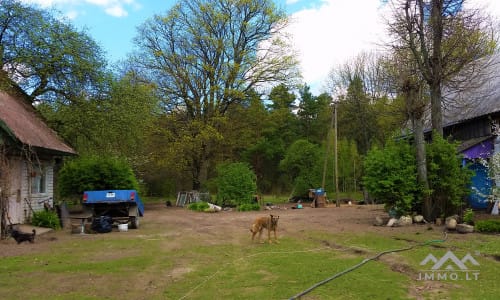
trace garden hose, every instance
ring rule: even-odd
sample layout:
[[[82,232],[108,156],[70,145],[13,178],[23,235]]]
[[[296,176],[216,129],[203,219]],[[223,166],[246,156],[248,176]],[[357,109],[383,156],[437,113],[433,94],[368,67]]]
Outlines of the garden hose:
[[[316,288],[330,281],[348,273],[362,266],[371,260],[375,260],[385,254],[390,253],[398,252],[407,251],[419,246],[425,246],[434,243],[442,243],[446,241],[447,237],[447,232],[443,231],[444,239],[430,240],[425,242],[404,248],[389,250],[384,251],[370,258],[366,258],[361,262],[351,267],[328,278],[322,281],[315,284],[309,288],[298,294],[289,298],[290,300],[297,299],[309,293]]]

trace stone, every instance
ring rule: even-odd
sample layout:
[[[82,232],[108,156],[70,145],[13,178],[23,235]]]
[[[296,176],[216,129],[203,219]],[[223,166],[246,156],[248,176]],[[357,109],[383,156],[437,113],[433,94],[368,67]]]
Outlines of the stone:
[[[397,224],[397,225],[402,226],[408,226],[412,224],[412,217],[410,216],[402,216],[398,219]]]
[[[446,229],[451,230],[455,230],[457,226],[457,222],[456,218],[452,217],[447,217],[445,223]]]
[[[424,219],[422,215],[415,215],[413,218],[413,222],[416,223],[423,223]]]
[[[463,224],[457,224],[456,227],[457,232],[462,233],[470,233],[474,232],[474,226],[461,223]]]
[[[391,218],[388,222],[386,226],[390,227],[395,226],[396,222],[397,224],[398,219],[394,218]]]

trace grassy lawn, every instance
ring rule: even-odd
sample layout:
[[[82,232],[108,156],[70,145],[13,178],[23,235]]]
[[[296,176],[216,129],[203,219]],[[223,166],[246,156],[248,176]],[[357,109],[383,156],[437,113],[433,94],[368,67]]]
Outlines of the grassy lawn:
[[[392,236],[360,232],[331,233],[327,231],[309,230],[297,236],[289,235],[280,240],[280,244],[264,244],[250,243],[246,232],[228,239],[218,239],[215,243],[192,236],[177,236],[174,228],[161,229],[143,221],[142,228],[135,232],[80,236],[75,235],[48,243],[45,249],[34,253],[0,257],[0,294],[2,299],[289,299],[316,284],[339,273],[343,272],[383,251],[415,247],[407,251],[388,253],[314,289],[301,299],[497,299],[500,294],[500,240],[498,235],[471,234],[467,235],[450,234],[443,243],[440,232],[430,231],[408,234],[403,230],[395,231]],[[431,253],[439,260],[449,249],[461,260],[469,252],[479,264],[477,280],[467,280],[461,271],[457,280],[419,280],[419,274],[431,267],[419,265]],[[16,245],[11,243],[0,247],[29,247],[30,244]]]

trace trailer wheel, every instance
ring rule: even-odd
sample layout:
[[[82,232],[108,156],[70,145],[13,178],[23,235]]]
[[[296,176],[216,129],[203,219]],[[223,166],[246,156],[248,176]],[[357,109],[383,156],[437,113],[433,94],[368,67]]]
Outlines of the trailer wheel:
[[[135,216],[137,217],[130,217],[131,228],[134,229],[138,229],[139,227],[139,216]]]
[[[134,229],[138,229],[139,227],[139,217],[132,217],[130,218],[131,228]]]

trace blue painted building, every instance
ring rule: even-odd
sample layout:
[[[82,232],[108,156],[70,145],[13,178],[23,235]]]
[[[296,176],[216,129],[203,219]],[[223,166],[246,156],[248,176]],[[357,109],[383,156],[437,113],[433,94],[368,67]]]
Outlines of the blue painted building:
[[[468,165],[475,173],[471,187],[472,191],[468,200],[471,208],[482,209],[488,208],[489,203],[488,197],[492,192],[492,187],[500,186],[500,182],[495,182],[490,171],[491,157],[495,154],[500,152],[500,77],[497,69],[500,62],[500,56],[496,54],[484,69],[495,70],[491,72],[484,72],[481,86],[450,94],[447,100],[448,105],[443,108],[443,132],[445,136],[449,136],[461,142],[459,149],[464,156],[464,165]]]

